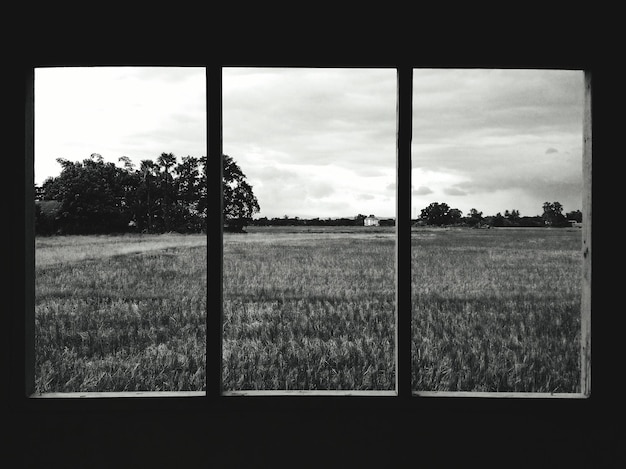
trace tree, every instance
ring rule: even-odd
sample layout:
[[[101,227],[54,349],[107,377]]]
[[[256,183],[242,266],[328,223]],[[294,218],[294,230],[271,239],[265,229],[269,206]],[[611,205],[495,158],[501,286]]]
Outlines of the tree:
[[[187,231],[200,231],[204,222],[199,205],[201,194],[200,159],[190,156],[182,157],[182,161],[173,169],[177,177],[174,183],[178,201],[178,205],[176,221],[177,229]]]
[[[432,202],[428,207],[421,210],[420,218],[430,225],[447,225],[457,223],[461,220],[462,212],[457,208],[452,209],[445,203]]]
[[[59,228],[66,233],[96,233],[117,232],[126,230],[132,215],[125,201],[125,191],[122,181],[121,173],[125,171],[111,163],[105,163],[100,155],[92,153],[91,157],[80,162],[73,162],[60,158],[56,160],[62,167],[61,173],[58,177],[45,180],[43,187],[45,200],[56,200],[60,202],[59,215]]]
[[[161,177],[161,191],[160,205],[165,231],[171,231],[173,206],[172,206],[175,202],[175,195],[172,189],[172,176],[170,173],[170,168],[176,164],[176,158],[173,153],[162,153],[157,159],[157,163],[162,170]]]
[[[148,159],[142,160],[138,170],[129,158],[124,156],[117,160],[123,167],[104,161],[101,155],[95,153],[81,163],[62,159],[57,160],[63,169],[58,177],[47,178],[41,187],[35,187],[36,198],[40,205],[36,212],[38,233],[105,233],[135,230],[154,232],[174,231],[181,232],[198,232],[206,229],[207,207],[207,157],[183,157],[180,164],[172,153],[163,153],[154,161]],[[224,220],[229,230],[241,231],[252,220],[252,216],[259,211],[259,204],[241,169],[232,158],[225,156],[223,172]],[[46,209],[54,207],[54,211]]]
[[[481,222],[483,218],[483,212],[479,212],[476,208],[471,208],[466,218],[467,222],[468,225],[474,227],[480,225]]]
[[[513,209],[510,213],[509,210],[505,210],[504,217],[505,219],[509,221],[511,226],[515,226],[518,225],[520,218],[520,213],[517,209]]]
[[[145,226],[148,232],[153,232],[154,212],[154,195],[156,191],[156,187],[155,183],[156,177],[156,164],[151,160],[146,159],[141,161],[140,172],[141,181],[139,197],[140,207],[137,218],[138,227],[142,232]]]
[[[505,218],[499,211],[492,219],[492,226],[497,227],[501,227],[505,225]]]
[[[462,217],[462,211],[456,208],[453,208],[448,211],[447,216],[447,223],[445,224],[451,224],[453,225],[459,223]]]
[[[259,212],[260,207],[250,184],[246,181],[246,177],[233,158],[227,155],[223,155],[223,218],[228,230],[232,231],[241,232],[246,225],[248,225],[253,215]]]
[[[542,217],[546,225],[553,226],[563,226],[567,225],[567,221],[565,217],[562,213],[564,207],[558,202],[545,202],[543,205],[543,213]]]
[[[566,219],[581,223],[583,214],[580,210],[577,210],[566,213]]]

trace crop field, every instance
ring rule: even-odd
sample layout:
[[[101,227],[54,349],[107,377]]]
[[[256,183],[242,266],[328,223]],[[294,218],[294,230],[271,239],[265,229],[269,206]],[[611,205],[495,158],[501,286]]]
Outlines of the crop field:
[[[223,381],[225,390],[282,389],[333,390],[390,390],[394,388],[395,322],[395,245],[393,228],[355,227],[249,227],[248,234],[224,234],[224,268]],[[575,229],[418,229],[412,233],[413,329],[413,390],[575,392],[579,389],[580,231]],[[165,390],[205,390],[206,240],[202,235],[151,235],[50,237],[36,239],[36,386],[38,392]]]
[[[469,230],[413,233],[412,245],[413,295],[413,390],[437,391],[580,392],[580,361],[581,235],[578,229],[559,229],[506,228],[486,230]]]
[[[36,332],[36,388],[37,392],[146,391],[201,390],[205,388],[206,312],[206,236],[154,235],[128,236],[67,236],[36,239],[36,303],[35,310]]]

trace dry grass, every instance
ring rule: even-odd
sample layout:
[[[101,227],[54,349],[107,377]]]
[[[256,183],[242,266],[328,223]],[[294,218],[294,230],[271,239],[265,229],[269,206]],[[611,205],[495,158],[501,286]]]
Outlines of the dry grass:
[[[206,236],[151,235],[114,237],[93,236],[45,238],[37,240],[36,293],[36,388],[37,392],[142,391],[205,390]]]
[[[394,229],[338,228],[327,229],[251,228],[249,234],[224,236],[224,389],[388,390],[394,387]],[[577,392],[579,384],[580,231],[564,229],[440,230],[419,229],[413,232],[413,388],[420,390]],[[201,390],[205,389],[206,241],[204,236],[152,235],[114,237],[92,236],[37,239],[36,300],[36,378],[38,391],[70,391]]]

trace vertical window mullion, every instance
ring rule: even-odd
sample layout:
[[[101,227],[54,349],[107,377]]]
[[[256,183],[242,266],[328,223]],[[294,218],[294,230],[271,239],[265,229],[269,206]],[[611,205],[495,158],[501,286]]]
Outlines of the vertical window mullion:
[[[411,67],[398,67],[397,74],[397,123],[396,226],[396,390],[399,397],[406,398],[411,396],[411,242],[411,168],[412,110],[412,91],[413,71]]]
[[[207,147],[207,167],[206,171],[207,179],[207,275],[206,354],[206,389],[207,397],[212,398],[220,397],[222,390],[222,311],[223,287],[222,277],[223,269],[223,250],[222,237],[223,233],[222,212],[222,72],[221,66],[210,66],[206,70]]]

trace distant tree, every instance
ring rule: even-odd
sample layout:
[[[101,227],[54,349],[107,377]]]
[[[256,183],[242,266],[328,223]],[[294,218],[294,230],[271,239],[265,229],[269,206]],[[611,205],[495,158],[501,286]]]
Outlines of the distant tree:
[[[421,210],[420,218],[430,225],[447,225],[457,223],[461,220],[462,212],[458,209],[452,209],[445,203],[432,202],[429,206]]]
[[[483,216],[483,212],[479,212],[476,208],[471,208],[466,218],[466,222],[468,225],[473,227],[479,225],[483,219],[482,214]]]
[[[459,223],[462,217],[462,211],[458,209],[454,208],[453,208],[448,211],[447,218],[447,223],[445,224],[455,224]]]
[[[499,211],[492,219],[492,223],[491,221],[492,226],[497,227],[501,227],[505,225],[505,218]]]
[[[430,225],[443,225],[445,222],[445,218],[448,211],[450,207],[445,203],[433,202],[425,208],[421,210],[420,218]]]
[[[558,202],[545,202],[543,205],[543,213],[542,217],[544,220],[545,224],[552,226],[563,226],[567,225],[567,221],[565,217],[562,213],[564,207]]]
[[[572,220],[580,223],[582,220],[583,215],[581,211],[580,210],[577,210],[566,213],[566,219],[568,220]]]
[[[229,230],[234,231],[241,232],[245,226],[249,224],[254,214],[259,212],[260,208],[251,186],[247,181],[245,175],[233,158],[227,155],[223,155],[223,214],[224,222]]]
[[[130,172],[134,170],[134,165],[131,160],[128,156],[123,156],[118,159],[118,162],[123,162],[124,164],[124,168],[128,171]]]
[[[506,209],[504,216],[512,225],[516,225],[519,223],[520,217],[520,213],[518,210],[514,209],[510,212]]]

